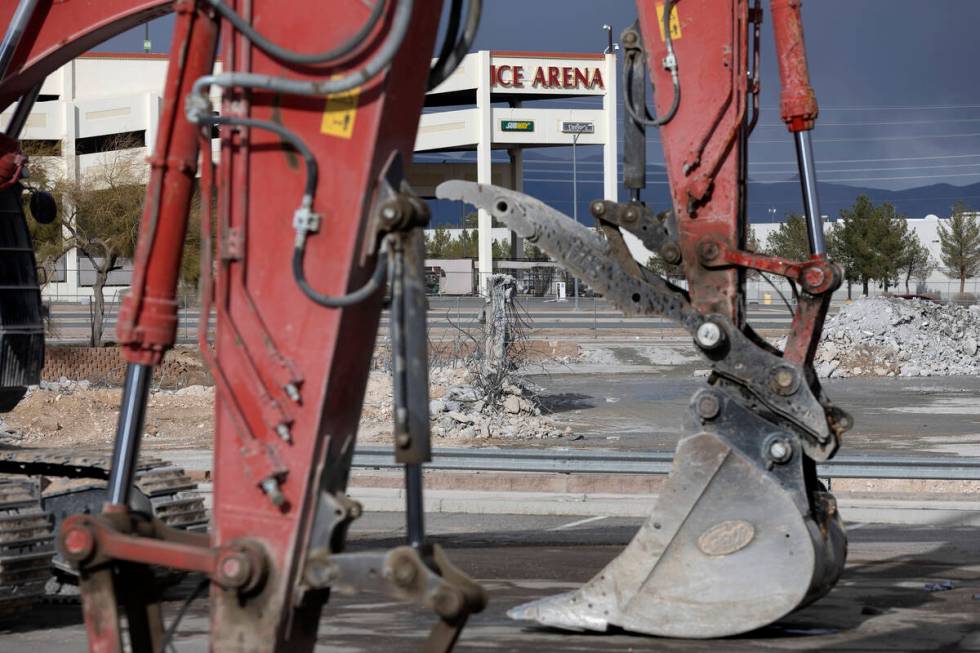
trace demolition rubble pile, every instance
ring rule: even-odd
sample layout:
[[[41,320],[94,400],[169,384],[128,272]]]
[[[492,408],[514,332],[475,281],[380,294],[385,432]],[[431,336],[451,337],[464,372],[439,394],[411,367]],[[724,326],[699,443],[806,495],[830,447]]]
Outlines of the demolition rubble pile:
[[[980,336],[980,306],[945,305],[919,299],[869,298],[844,305],[839,312],[827,321],[815,360],[816,371],[820,377],[897,376],[910,377],[956,375],[980,375],[980,356],[977,349]]]
[[[503,385],[497,402],[488,402],[469,369],[462,367],[435,367],[430,370],[430,424],[434,439],[487,439],[492,438],[522,440],[557,438],[570,435],[572,430],[559,425],[543,414],[536,398],[537,389],[523,380],[514,380]],[[390,438],[392,419],[391,376],[381,371],[371,371],[359,433],[369,441]]]
[[[571,434],[571,429],[561,427],[543,414],[537,398],[538,389],[516,374],[521,362],[521,337],[519,319],[515,317],[516,280],[508,275],[492,275],[488,280],[488,297],[481,321],[483,325],[483,339],[475,356],[462,361],[459,366],[434,366],[429,371],[431,432],[434,437],[466,440],[495,438],[524,440],[563,437]],[[392,401],[389,376],[373,371],[369,383],[360,432],[368,437],[377,432],[379,423],[385,423],[390,432]]]

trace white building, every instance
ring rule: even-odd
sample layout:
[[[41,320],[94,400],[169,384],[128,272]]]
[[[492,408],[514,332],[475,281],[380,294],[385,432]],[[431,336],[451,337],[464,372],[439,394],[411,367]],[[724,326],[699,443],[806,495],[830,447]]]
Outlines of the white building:
[[[419,155],[466,150],[476,152],[476,162],[427,163],[424,155],[409,167],[408,177],[420,195],[431,196],[436,185],[445,179],[460,178],[522,189],[524,148],[593,145],[603,148],[603,194],[606,199],[617,200],[616,55],[482,51],[467,55],[455,73],[428,96],[415,144]],[[107,143],[115,136],[126,135],[142,145],[125,153],[143,159],[155,141],[167,65],[165,55],[89,53],[67,64],[47,77],[21,138],[60,144],[60,155],[51,162],[69,180],[105,164]],[[88,260],[71,250],[44,291],[48,299],[76,301],[90,297],[94,274]],[[489,216],[481,212],[478,270],[481,278],[492,271],[491,242],[510,237],[507,230],[491,229]],[[908,221],[935,260],[939,261],[938,216],[932,215]],[[958,292],[958,283],[937,269],[926,282],[931,290]],[[129,272],[125,270],[112,274],[106,300],[115,301],[128,284]],[[758,224],[753,226],[761,243],[779,224]],[[595,109],[564,104],[572,98],[595,98]],[[494,149],[508,152],[508,164],[493,163],[490,156]],[[647,255],[636,239],[628,236],[628,243],[642,261]],[[979,292],[977,280],[969,281],[967,291]],[[9,119],[10,111],[0,115],[0,127]],[[218,141],[212,145],[217,156]]]
[[[481,51],[466,56],[457,70],[426,99],[430,108],[422,117],[416,144],[417,152],[476,151],[476,165],[419,163],[410,167],[409,179],[423,196],[430,195],[439,181],[452,178],[470,178],[520,189],[523,172],[523,148],[598,144],[604,149],[605,198],[616,199],[616,72],[614,55],[567,54]],[[60,144],[60,157],[51,163],[70,181],[105,163],[106,149],[113,136],[124,135],[142,145],[125,153],[140,158],[147,156],[155,141],[167,66],[165,55],[90,53],[70,62],[47,77],[21,138]],[[44,290],[50,299],[76,300],[91,296],[92,267],[85,257],[72,250],[62,261],[53,281]],[[585,97],[601,98],[601,109],[524,107],[525,101],[558,100]],[[484,276],[492,270],[490,218],[481,212],[479,269]],[[127,269],[111,276],[107,300],[115,300],[130,278]],[[510,155],[510,166],[492,166],[491,150],[504,148]],[[0,117],[0,126],[9,119],[10,110]]]
[[[155,142],[168,60],[164,55],[135,53],[131,54],[89,53],[72,61],[48,76],[43,85],[37,102],[26,122],[21,139],[60,143],[60,156],[49,162],[55,171],[69,180],[74,180],[104,164],[113,137],[124,136],[142,146],[115,155],[145,158]],[[45,287],[44,294],[49,299],[83,300],[91,296],[91,287],[94,277],[93,268],[86,258],[71,249],[60,264],[53,281]],[[129,272],[124,270],[110,275],[110,285],[106,289],[107,301],[115,301],[128,282]],[[5,126],[12,112],[12,108],[0,115],[0,125]],[[218,143],[215,139],[214,146],[217,153]]]

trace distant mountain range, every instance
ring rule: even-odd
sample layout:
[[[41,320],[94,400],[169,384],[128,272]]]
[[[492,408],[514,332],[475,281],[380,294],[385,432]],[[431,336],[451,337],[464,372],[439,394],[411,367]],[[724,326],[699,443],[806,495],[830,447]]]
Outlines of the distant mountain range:
[[[972,208],[980,207],[980,183],[958,186],[942,183],[895,191],[833,183],[818,182],[821,213],[833,219],[839,217],[841,210],[850,207],[859,195],[866,195],[875,203],[891,202],[898,212],[912,218],[921,218],[931,213],[946,218],[955,202],[962,201]],[[766,183],[750,181],[748,193],[750,222],[754,223],[781,222],[788,212],[802,212],[801,190],[797,181],[789,180],[781,183]],[[544,172],[535,173],[532,166],[528,166],[525,175],[525,192],[542,200],[567,214],[572,215],[572,189],[569,175]],[[652,167],[642,199],[657,210],[669,206],[669,189],[663,167]],[[580,221],[590,223],[589,202],[601,195],[602,187],[592,166],[589,173],[579,180],[579,202],[578,213]],[[434,211],[434,224],[458,225],[461,215],[460,207],[437,202]],[[550,168],[567,165],[564,160],[548,164]],[[620,200],[628,196],[624,188],[620,188]]]

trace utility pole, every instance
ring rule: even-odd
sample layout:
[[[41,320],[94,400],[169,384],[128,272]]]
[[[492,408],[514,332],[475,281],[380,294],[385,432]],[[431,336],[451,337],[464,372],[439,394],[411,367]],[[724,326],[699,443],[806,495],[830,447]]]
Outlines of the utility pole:
[[[144,23],[144,37],[143,48],[145,53],[149,53],[152,47],[149,32],[149,22]]]

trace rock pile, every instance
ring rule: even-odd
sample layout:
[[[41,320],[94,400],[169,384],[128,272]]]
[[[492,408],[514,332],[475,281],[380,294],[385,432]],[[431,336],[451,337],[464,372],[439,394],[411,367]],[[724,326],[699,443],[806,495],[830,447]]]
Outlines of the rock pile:
[[[980,306],[945,305],[919,299],[867,298],[843,306],[837,314],[827,321],[815,360],[816,372],[822,377],[881,376],[901,376],[908,377],[958,375],[980,375],[980,357],[977,352],[980,335]]]

